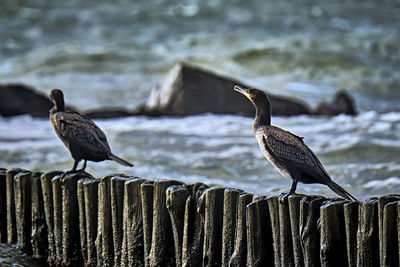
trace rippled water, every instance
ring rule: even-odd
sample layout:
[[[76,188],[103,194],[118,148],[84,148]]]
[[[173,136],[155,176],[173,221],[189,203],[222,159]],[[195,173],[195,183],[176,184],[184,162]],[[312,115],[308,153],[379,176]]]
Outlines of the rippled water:
[[[3,267],[23,267],[27,266],[32,267],[38,267],[43,266],[31,260],[29,260],[29,258],[26,254],[19,251],[16,246],[11,246],[4,244],[0,243],[0,266]]]
[[[330,99],[337,90],[344,87],[354,96],[361,114],[357,116],[273,118],[273,123],[304,137],[306,142],[318,155],[333,179],[359,198],[400,192],[400,1],[360,1],[332,2],[310,1],[268,1],[188,0],[179,2],[154,0],[144,1],[83,1],[73,0],[61,2],[2,0],[0,7],[0,83],[15,82],[28,84],[47,94],[53,87],[64,89],[67,102],[83,110],[100,107],[125,106],[132,108],[145,102],[151,90],[175,63],[183,61],[198,65],[276,94],[287,95],[301,99],[311,106]],[[115,153],[135,163],[135,167],[130,169],[111,162],[89,163],[88,171],[99,177],[117,171],[149,178],[171,178],[192,182],[197,181],[241,188],[254,193],[277,193],[289,190],[291,182],[280,176],[262,156],[251,130],[252,119],[235,116],[205,115],[182,118],[154,118],[138,117],[96,121],[104,129]],[[0,168],[20,167],[39,171],[71,169],[73,163],[67,151],[56,137],[48,120],[20,116],[12,118],[0,118]],[[297,191],[335,196],[325,186],[300,184]]]
[[[3,41],[0,47],[0,82],[15,81],[28,83],[47,93],[56,86],[65,90],[70,100],[80,107],[114,106],[123,104],[132,107],[144,102],[150,90],[173,65],[180,61],[188,61],[231,76],[274,93],[306,98],[311,106],[323,99],[328,99],[340,88],[345,87],[354,94],[361,108],[385,111],[399,109],[400,91],[400,5],[398,1],[376,1],[322,3],[318,1],[268,1],[188,0],[181,3],[155,0],[145,1],[84,1],[72,0],[57,4],[47,1],[34,0],[29,2],[6,0],[0,4],[0,37]]]
[[[183,118],[158,118],[136,117],[108,120],[97,120],[98,124],[106,133],[114,153],[135,163],[135,167],[131,169],[110,161],[98,163],[89,162],[87,171],[100,178],[112,172],[122,172],[147,178],[167,178],[193,182],[201,181],[207,183],[238,187],[254,193],[278,193],[290,187],[290,181],[284,178],[264,159],[253,135],[251,127],[253,119],[237,116],[202,115]],[[336,181],[346,187],[358,197],[400,192],[400,112],[380,114],[370,111],[354,117],[342,115],[331,118],[300,116],[288,118],[273,118],[273,124],[305,137],[305,141],[317,154],[328,171]],[[49,120],[33,119],[27,116],[0,119],[0,139],[2,159],[2,165],[8,167],[21,167],[37,171],[56,169],[66,170],[71,168],[73,162],[67,150],[54,133]],[[334,196],[327,187],[316,185],[298,185],[298,192],[323,194]]]

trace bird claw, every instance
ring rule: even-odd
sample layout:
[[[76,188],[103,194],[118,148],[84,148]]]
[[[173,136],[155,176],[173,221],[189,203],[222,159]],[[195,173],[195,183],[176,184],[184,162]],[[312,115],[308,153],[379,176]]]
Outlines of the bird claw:
[[[293,193],[290,192],[286,192],[288,193],[281,193],[278,197],[278,199],[281,204],[285,204],[287,202],[287,198]]]
[[[71,170],[67,171],[62,175],[65,176],[69,174],[78,174],[91,175],[84,170],[80,169],[77,170]]]

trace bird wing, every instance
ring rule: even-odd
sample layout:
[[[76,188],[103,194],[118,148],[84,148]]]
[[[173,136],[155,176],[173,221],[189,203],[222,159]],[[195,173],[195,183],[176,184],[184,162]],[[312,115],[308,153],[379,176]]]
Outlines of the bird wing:
[[[303,142],[303,138],[276,127],[269,127],[268,129],[263,131],[263,142],[266,150],[274,156],[280,159],[280,162],[286,162],[293,168],[297,168],[314,176],[319,176],[320,179],[330,179],[329,176],[316,156],[308,146]]]
[[[54,115],[53,121],[56,130],[65,143],[69,146],[79,146],[83,149],[95,152],[104,153],[108,153],[111,151],[104,133],[102,131],[92,120],[75,112],[59,112]]]

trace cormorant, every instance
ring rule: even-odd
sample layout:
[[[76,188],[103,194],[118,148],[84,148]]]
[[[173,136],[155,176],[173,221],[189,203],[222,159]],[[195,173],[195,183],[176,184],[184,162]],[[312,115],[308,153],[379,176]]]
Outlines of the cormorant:
[[[123,165],[131,167],[134,165],[133,164],[125,160],[118,157],[112,153],[104,133],[91,119],[76,112],[65,109],[63,92],[58,89],[53,89],[50,94],[50,98],[54,104],[53,108],[50,111],[50,119],[56,133],[68,149],[75,161],[71,171],[75,171],[80,160],[84,160],[83,166],[79,171],[84,171],[86,167],[86,161],[88,160],[97,162],[105,160],[113,160]]]
[[[234,89],[247,97],[252,102],[256,109],[256,113],[255,120],[253,124],[253,129],[255,136],[264,155],[279,172],[284,176],[292,179],[293,181],[290,191],[279,198],[283,200],[290,195],[295,193],[297,183],[301,182],[306,184],[315,183],[325,184],[336,193],[342,197],[349,200],[358,200],[337,184],[333,182],[317,157],[307,145],[303,142],[303,138],[293,134],[278,127],[271,125],[271,110],[270,103],[266,94],[260,90],[251,88],[246,89],[236,85]]]

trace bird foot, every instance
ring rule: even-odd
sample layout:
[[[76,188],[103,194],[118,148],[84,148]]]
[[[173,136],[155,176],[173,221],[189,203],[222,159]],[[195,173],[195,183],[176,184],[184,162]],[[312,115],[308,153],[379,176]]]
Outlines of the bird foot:
[[[77,169],[79,170],[71,170],[67,171],[63,174],[64,176],[68,174],[79,174],[90,175],[90,174],[86,172],[86,171],[82,169]]]
[[[289,192],[285,193],[281,193],[278,197],[279,202],[282,204],[283,204],[287,203],[287,199],[292,193],[293,192]]]

